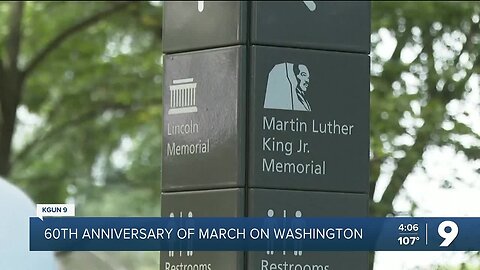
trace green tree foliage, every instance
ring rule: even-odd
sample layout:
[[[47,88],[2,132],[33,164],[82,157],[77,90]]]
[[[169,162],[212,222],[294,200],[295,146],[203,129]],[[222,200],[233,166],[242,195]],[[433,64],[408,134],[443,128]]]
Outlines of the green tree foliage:
[[[460,109],[472,92],[472,84],[480,71],[480,33],[479,22],[480,4],[476,2],[372,2],[372,17],[371,118],[371,143],[370,214],[376,216],[396,215],[394,201],[402,191],[405,181],[417,169],[423,170],[423,158],[425,151],[436,146],[450,146],[473,161],[480,157],[480,137],[465,120],[471,117],[466,110],[452,111],[447,108],[454,104],[460,104]],[[381,192],[378,179],[382,176],[387,177],[389,181],[379,201],[373,201],[374,192]],[[394,44],[394,49],[390,55],[380,54],[389,38]],[[384,167],[394,167],[386,176]],[[374,257],[372,252],[370,269],[373,267]],[[469,139],[477,143],[464,143]],[[412,211],[417,206],[412,201]]]
[[[393,201],[402,189],[404,182],[415,168],[422,168],[423,153],[432,146],[450,146],[473,161],[480,157],[478,144],[480,137],[465,120],[469,118],[468,112],[462,111],[453,112],[447,109],[452,103],[463,104],[472,91],[472,83],[480,71],[480,31],[479,22],[480,4],[476,2],[373,2],[372,19],[371,135],[371,164],[370,197],[375,192],[382,167],[388,162],[395,165],[388,185],[380,200],[371,204],[370,214],[378,216],[395,215]],[[391,36],[396,45],[391,56],[382,57],[377,52],[382,43],[382,32]],[[477,144],[465,144],[465,138],[473,139]]]
[[[162,7],[144,2],[76,2],[3,2],[0,6],[0,175],[6,176],[29,193],[37,203],[60,203],[74,199],[79,215],[122,216],[159,216],[161,162],[162,72],[161,55]],[[158,253],[84,253],[60,254],[59,258],[67,269],[158,269]]]
[[[0,174],[9,177],[26,189],[36,202],[61,203],[70,198],[74,198],[80,210],[93,214],[115,214],[132,215],[153,214],[153,208],[158,210],[161,154],[161,80],[162,76],[161,57],[161,36],[162,8],[148,3],[132,2],[111,3],[101,2],[75,3],[59,2],[0,3],[0,38],[1,60],[0,78],[2,118],[0,125]],[[30,137],[20,132],[17,144],[12,147],[11,132],[24,126],[21,117],[15,120],[17,108],[36,116],[39,123]]]

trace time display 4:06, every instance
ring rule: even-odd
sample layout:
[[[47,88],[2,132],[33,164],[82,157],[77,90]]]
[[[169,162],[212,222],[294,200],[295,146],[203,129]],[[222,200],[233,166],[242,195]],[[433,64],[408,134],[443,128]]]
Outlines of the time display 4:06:
[[[407,223],[409,224],[400,224],[398,228],[399,231],[402,232],[418,232],[419,228],[419,225],[417,224],[413,224]]]

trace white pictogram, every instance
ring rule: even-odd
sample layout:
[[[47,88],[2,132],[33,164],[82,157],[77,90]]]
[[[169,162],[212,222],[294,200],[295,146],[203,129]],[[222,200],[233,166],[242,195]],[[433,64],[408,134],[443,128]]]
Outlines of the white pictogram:
[[[313,12],[314,11],[316,10],[316,5],[314,1],[302,1],[309,10]],[[205,5],[205,1],[198,1],[197,8],[199,12],[203,12]]]
[[[193,253],[195,253],[191,250],[187,250],[186,253],[186,254],[188,257],[193,256]],[[189,240],[187,243],[187,247],[190,249],[192,248],[192,240]],[[192,218],[193,216],[193,214],[190,210],[188,213],[188,218]],[[188,222],[187,223],[187,227],[193,228],[194,227],[192,223]]]
[[[170,257],[174,257],[175,251],[168,251],[168,256]],[[170,213],[169,217],[172,218],[174,217],[174,213]]]
[[[271,70],[268,76],[266,91],[265,93],[264,108],[269,109],[274,109],[298,111],[311,111],[311,108],[306,96],[310,80],[310,74],[306,65],[300,64],[282,63],[274,66]]]
[[[296,256],[302,256],[303,254],[304,253],[300,250],[301,246],[299,242],[300,241],[295,241],[294,245],[296,249],[293,253],[295,257]],[[275,211],[272,209],[268,209],[267,214],[268,217],[274,217],[275,215]],[[300,218],[302,217],[302,213],[300,210],[296,210],[295,212],[295,216],[296,218]],[[274,251],[272,250],[267,250],[266,253],[268,255],[274,255]],[[287,218],[287,210],[283,210],[283,217],[286,218]],[[284,249],[281,254],[286,255],[286,251]]]
[[[274,210],[270,209],[267,212],[267,216],[271,218],[274,217]],[[272,255],[274,254],[274,250],[267,250],[266,253],[268,255]],[[272,247],[273,245],[273,241],[270,241],[269,243],[269,247]],[[269,225],[273,225],[275,224],[271,224]]]
[[[173,84],[169,86],[170,94],[170,107],[168,111],[168,115],[176,114],[193,113],[198,111],[196,104],[196,91],[197,83],[193,83],[193,78],[187,78],[185,79],[181,79],[173,80]]]
[[[194,252],[191,250],[185,252],[187,257],[193,256]],[[175,255],[175,251],[169,251],[168,254],[169,257],[174,257]],[[192,218],[193,216],[193,214],[190,210],[187,215],[188,218]],[[175,215],[172,211],[168,216],[172,218],[176,216]],[[180,210],[179,215],[180,218],[183,217],[183,212],[181,211]],[[190,248],[192,244],[189,240],[187,244],[189,248]],[[182,257],[183,253],[182,251],[177,251],[179,252],[179,256]],[[194,224],[190,224],[190,225],[187,223],[188,227],[189,226]],[[193,227],[192,225],[191,227]]]
[[[303,1],[303,2],[309,10],[313,12],[314,11],[316,10],[316,5],[314,1]]]
[[[197,7],[199,12],[203,12],[204,8],[205,1],[198,1],[198,5]]]
[[[294,248],[295,246],[296,250],[294,250],[294,256],[301,256],[303,255],[303,251],[299,250],[301,247],[300,241],[295,241],[294,244]],[[302,216],[302,212],[299,210],[298,209],[295,213],[295,217],[297,218],[301,218]],[[300,225],[299,223],[298,225]]]

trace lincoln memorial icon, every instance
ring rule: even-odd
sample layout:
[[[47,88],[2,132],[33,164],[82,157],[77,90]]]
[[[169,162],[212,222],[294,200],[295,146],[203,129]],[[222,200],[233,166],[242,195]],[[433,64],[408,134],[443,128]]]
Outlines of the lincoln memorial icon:
[[[198,111],[196,104],[196,89],[197,83],[193,83],[193,78],[188,78],[182,79],[173,80],[173,84],[169,86],[170,94],[170,108],[167,113],[170,115],[174,114],[193,113]]]

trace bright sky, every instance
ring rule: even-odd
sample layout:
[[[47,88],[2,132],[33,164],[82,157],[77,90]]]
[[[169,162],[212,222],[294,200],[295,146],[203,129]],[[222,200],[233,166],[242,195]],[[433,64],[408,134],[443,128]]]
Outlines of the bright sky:
[[[398,211],[409,211],[410,205],[406,198],[406,194],[419,205],[419,209],[415,212],[415,216],[430,216],[434,217],[451,216],[457,217],[461,216],[480,217],[480,176],[474,169],[480,167],[479,162],[475,163],[466,161],[465,157],[458,155],[449,147],[432,149],[425,154],[425,165],[427,173],[417,171],[408,178],[405,184],[405,190],[400,198],[396,200],[395,206]],[[432,264],[457,266],[463,262],[471,262],[480,267],[479,260],[471,261],[464,252],[377,252],[375,270],[433,269]],[[444,179],[453,179],[456,175],[465,182],[454,181],[452,189],[445,189],[440,186]]]

